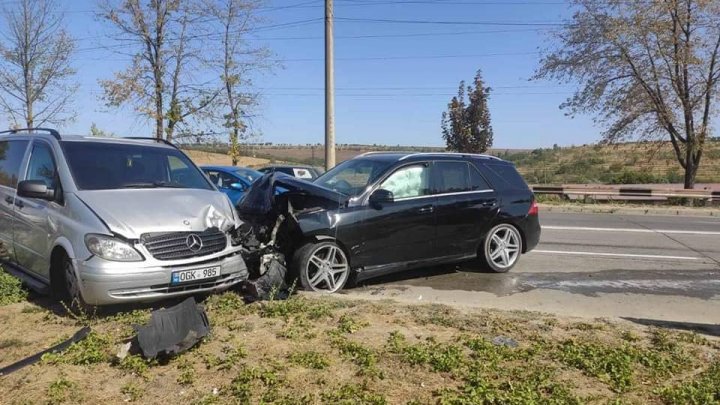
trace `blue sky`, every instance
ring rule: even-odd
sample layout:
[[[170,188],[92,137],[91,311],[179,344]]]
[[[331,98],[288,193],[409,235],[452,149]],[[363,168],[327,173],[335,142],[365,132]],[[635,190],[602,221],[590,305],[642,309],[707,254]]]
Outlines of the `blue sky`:
[[[547,44],[547,25],[513,25],[559,23],[570,16],[568,5],[560,0],[495,1],[473,0],[336,0],[336,131],[338,143],[441,146],[440,117],[460,80],[470,81],[477,69],[482,69],[486,83],[494,89],[489,102],[495,134],[495,148],[529,148],[590,143],[599,140],[600,128],[594,127],[589,117],[567,117],[558,107],[572,92],[573,87],[545,81],[528,81],[538,64],[538,50]],[[263,141],[278,143],[322,143],[324,134],[324,51],[323,0],[272,0],[261,12],[267,26],[310,20],[301,24],[266,29],[255,33],[253,41],[271,48],[284,67],[254,78],[255,88],[262,96],[252,124]],[[79,41],[77,58],[78,80],[81,85],[77,99],[78,119],[64,130],[69,133],[87,133],[93,121],[101,128],[123,135],[145,136],[151,134],[149,123],[135,115],[131,109],[108,110],[99,99],[101,89],[97,82],[127,65],[127,57],[94,48],[105,41],[106,27],[94,17],[95,2],[66,1],[66,17],[72,33]],[[441,23],[404,23],[396,20],[445,22]],[[371,22],[366,19],[391,20],[395,22]]]

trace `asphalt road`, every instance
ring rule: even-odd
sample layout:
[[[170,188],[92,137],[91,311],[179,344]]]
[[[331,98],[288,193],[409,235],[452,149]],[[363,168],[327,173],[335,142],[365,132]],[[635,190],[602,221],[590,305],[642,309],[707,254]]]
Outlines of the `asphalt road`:
[[[511,272],[504,274],[487,273],[473,264],[426,268],[372,280],[361,286],[346,291],[347,295],[368,298],[391,298],[402,301],[443,303],[458,306],[486,307],[520,310],[532,310],[584,317],[623,317],[646,323],[671,321],[720,335],[720,218],[636,215],[559,213],[541,213],[542,233],[541,242],[534,251],[521,257],[521,261]]]

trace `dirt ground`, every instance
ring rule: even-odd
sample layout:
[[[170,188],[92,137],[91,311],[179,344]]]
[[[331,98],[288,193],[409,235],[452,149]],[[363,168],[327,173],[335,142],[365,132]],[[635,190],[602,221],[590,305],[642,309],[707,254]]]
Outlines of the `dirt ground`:
[[[184,152],[198,165],[213,165],[228,166],[233,163],[228,155],[194,150],[185,150]],[[250,157],[248,156],[242,156],[238,162],[238,166],[251,167],[259,167],[270,163],[268,159]]]
[[[655,329],[598,319],[593,321],[557,317],[540,313],[485,310],[459,310],[437,305],[405,305],[390,301],[373,302],[303,294],[284,301],[272,301],[247,305],[232,291],[205,300],[213,335],[187,353],[165,361],[147,361],[133,354],[120,361],[116,356],[119,345],[134,335],[132,325],[147,321],[150,309],[71,316],[55,303],[34,299],[0,307],[0,366],[4,366],[65,339],[85,324],[94,329],[90,337],[61,354],[46,356],[40,363],[0,378],[0,398],[7,404],[46,403],[215,403],[344,404],[605,403],[616,400],[625,403],[706,403],[720,400],[720,342],[695,334]]]

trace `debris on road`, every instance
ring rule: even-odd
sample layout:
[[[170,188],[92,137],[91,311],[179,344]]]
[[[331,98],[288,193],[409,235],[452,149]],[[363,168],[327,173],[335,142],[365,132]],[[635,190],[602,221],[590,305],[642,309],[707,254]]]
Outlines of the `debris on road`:
[[[511,338],[504,336],[496,336],[492,341],[493,344],[497,346],[502,346],[514,348],[518,346],[518,342],[515,340]]]
[[[206,313],[203,307],[197,305],[192,296],[178,305],[168,308],[161,309],[151,312],[151,318],[148,324],[144,326],[136,326],[138,344],[143,356],[152,360],[158,356],[171,356],[186,351],[195,345],[204,337],[210,334],[210,324]]]
[[[249,280],[244,283],[243,288],[245,295],[245,299],[250,302],[259,300],[278,299],[285,299],[289,297],[290,291],[286,281],[287,273],[287,268],[285,264],[284,255],[279,253],[262,255],[260,267],[261,276],[254,280]]]
[[[21,369],[27,366],[35,363],[41,360],[42,356],[48,353],[59,353],[69,348],[71,345],[80,341],[87,337],[91,330],[91,327],[84,327],[78,331],[70,338],[50,348],[35,354],[1,369],[0,370],[0,377]]]

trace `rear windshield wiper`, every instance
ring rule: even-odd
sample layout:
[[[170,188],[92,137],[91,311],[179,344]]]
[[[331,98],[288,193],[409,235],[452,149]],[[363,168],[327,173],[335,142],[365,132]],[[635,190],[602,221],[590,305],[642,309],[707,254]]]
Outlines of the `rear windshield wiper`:
[[[170,182],[160,181],[158,182],[148,182],[128,183],[121,186],[124,188],[187,188],[183,185],[175,182]]]

